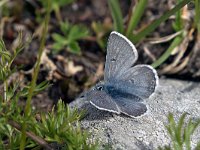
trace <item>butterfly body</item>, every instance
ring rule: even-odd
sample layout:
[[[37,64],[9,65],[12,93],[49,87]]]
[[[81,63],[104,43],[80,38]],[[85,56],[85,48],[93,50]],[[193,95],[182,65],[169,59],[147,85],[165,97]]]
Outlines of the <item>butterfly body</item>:
[[[153,93],[158,84],[158,77],[156,72],[151,66],[147,65],[139,65],[133,66],[138,57],[137,51],[132,43],[124,36],[116,32],[111,32],[108,42],[106,60],[104,74],[104,81],[97,84],[92,90],[88,92],[86,96],[90,103],[99,109],[102,110],[113,112],[118,114],[122,113],[135,118],[141,116],[147,112],[147,107],[145,103],[144,104],[144,99],[147,99]]]

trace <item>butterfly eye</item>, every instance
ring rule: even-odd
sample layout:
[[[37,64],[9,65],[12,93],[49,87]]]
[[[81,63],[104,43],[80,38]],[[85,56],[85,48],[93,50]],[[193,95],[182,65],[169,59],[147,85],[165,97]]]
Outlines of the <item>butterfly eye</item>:
[[[103,89],[103,86],[99,85],[101,86],[97,86],[96,89],[100,91],[104,90]]]

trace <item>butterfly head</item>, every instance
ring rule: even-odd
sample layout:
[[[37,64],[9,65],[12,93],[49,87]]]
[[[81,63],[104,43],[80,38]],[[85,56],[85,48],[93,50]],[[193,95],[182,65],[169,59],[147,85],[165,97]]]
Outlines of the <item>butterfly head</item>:
[[[84,93],[83,97],[87,98],[97,95],[95,94],[105,90],[105,86],[103,82],[100,82],[98,83],[92,88],[88,91]]]

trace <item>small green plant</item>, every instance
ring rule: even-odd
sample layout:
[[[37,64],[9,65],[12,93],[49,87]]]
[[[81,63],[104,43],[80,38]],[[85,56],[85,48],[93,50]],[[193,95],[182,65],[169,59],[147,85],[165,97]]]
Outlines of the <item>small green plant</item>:
[[[55,43],[54,42],[52,49],[53,47],[53,52],[56,53],[64,49],[68,50],[68,51],[73,53],[75,54],[79,54],[81,53],[80,48],[78,42],[78,40],[82,39],[88,36],[88,32],[89,33],[86,27],[78,25],[72,25],[68,23],[70,22],[65,22],[60,24],[60,28],[61,30],[63,35],[56,33],[53,34],[52,37],[54,39]]]
[[[45,81],[37,85],[36,82],[39,73],[41,57],[45,46],[46,37],[50,18],[50,0],[48,0],[48,9],[46,17],[43,26],[43,30],[42,34],[41,41],[38,53],[38,58],[35,65],[31,82],[24,86],[20,85],[21,81],[17,79],[9,81],[13,74],[18,68],[14,67],[13,61],[22,50],[25,46],[22,40],[22,34],[19,34],[18,46],[12,52],[7,50],[5,45],[2,39],[0,37],[0,80],[1,84],[0,97],[0,149],[3,150],[11,149],[13,150],[18,149],[23,150],[26,148],[43,149],[41,148],[50,149],[68,149],[72,150],[81,149],[90,150],[97,149],[97,143],[88,141],[89,135],[87,131],[83,131],[80,126],[78,121],[80,120],[84,113],[76,111],[76,109],[72,110],[60,100],[56,106],[48,113],[37,112],[36,110],[32,109],[31,102],[33,96],[47,88],[50,85]],[[19,104],[19,100],[26,99],[25,107]]]
[[[55,13],[56,17],[59,22],[62,22],[62,19],[60,11],[61,7],[63,7],[70,4],[74,2],[76,0],[51,0],[51,6],[52,4],[51,9],[51,13],[53,11]],[[42,2],[43,9],[44,7],[47,12],[47,6],[48,8],[47,3],[47,2],[43,0],[40,0],[41,4]]]
[[[17,132],[15,128],[14,128],[8,123],[12,120],[17,122],[22,123],[23,118],[22,114],[23,110],[24,109],[17,105],[20,98],[23,98],[28,96],[28,91],[30,87],[29,85],[22,87],[18,86],[20,85],[20,81],[16,80],[9,84],[8,81],[11,76],[16,72],[18,68],[16,67],[12,67],[13,63],[14,60],[17,56],[23,49],[25,45],[22,42],[22,36],[21,31],[18,37],[18,46],[15,48],[11,54],[7,49],[2,39],[0,39],[0,57],[1,55],[0,64],[0,82],[3,83],[3,91],[1,91],[0,98],[0,131],[1,129],[0,136],[1,141],[0,144],[0,149],[15,149],[19,148],[19,144],[21,140],[21,136],[19,132]],[[42,83],[38,85],[34,88],[33,93],[34,95],[43,90],[49,86],[48,82],[42,82]],[[9,141],[9,142],[4,143],[5,139]]]
[[[81,129],[79,122],[78,122],[83,115],[83,112],[78,112],[77,109],[71,109],[60,100],[59,99],[57,106],[52,109],[52,111],[47,114],[34,111],[31,112],[31,114],[26,122],[27,126],[26,130],[26,134],[28,137],[25,144],[25,148],[35,148],[39,149],[43,147],[47,149],[54,149],[57,147],[64,150],[67,149],[75,150],[80,149],[89,150],[93,150],[97,149],[97,143],[91,143],[87,141],[89,136],[88,132]],[[21,129],[21,122],[22,124],[24,119],[22,115],[23,111],[23,107],[17,106],[17,99],[12,99],[9,105],[5,105],[0,108],[1,112],[0,117],[1,115],[0,124],[0,149],[4,150],[9,149],[20,149],[21,133],[20,135]]]
[[[87,150],[92,149],[96,149],[97,145],[96,143],[87,143],[88,134],[86,131],[82,131],[80,126],[78,122],[83,115],[83,112],[81,113],[76,110],[78,109],[70,110],[69,106],[67,106],[60,100],[57,105],[56,111],[55,112],[54,107],[51,112],[46,115],[47,114],[42,114],[41,117],[41,121],[36,124],[35,123],[36,127],[34,126],[33,125],[31,130],[35,130],[35,131],[40,137],[44,137],[44,139],[50,143],[50,142],[57,143],[62,147],[65,149],[83,149]]]
[[[179,123],[175,123],[175,121],[173,116],[174,115],[170,113],[168,116],[168,120],[169,124],[165,126],[169,134],[171,139],[171,143],[173,143],[169,146],[166,146],[162,148],[160,147],[159,146],[159,150],[172,150],[170,149],[177,150],[181,150],[185,149],[187,150],[191,150],[191,137],[194,132],[200,124],[200,119],[194,121],[191,119],[190,118],[187,124],[185,121],[186,113],[183,114],[180,118],[178,122]],[[195,149],[200,149],[200,140]]]

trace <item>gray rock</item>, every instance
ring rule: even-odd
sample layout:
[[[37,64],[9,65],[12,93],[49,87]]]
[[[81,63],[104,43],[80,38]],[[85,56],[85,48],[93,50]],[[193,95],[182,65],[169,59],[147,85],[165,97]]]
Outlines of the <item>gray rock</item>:
[[[73,106],[72,107],[76,106],[80,109],[86,109],[87,113],[86,117],[81,121],[82,127],[89,130],[92,134],[92,139],[96,139],[102,143],[111,146],[111,149],[124,149],[128,150],[137,149],[155,149],[159,146],[169,145],[170,141],[169,136],[166,130],[165,125],[168,123],[167,116],[169,112],[173,112],[176,122],[184,112],[188,112],[187,118],[200,118],[200,85],[199,83],[167,79],[161,79],[160,84],[157,90],[153,96],[146,100],[147,105],[149,106],[149,110],[148,114],[140,118],[135,119],[123,115],[119,115],[99,110],[94,107],[88,102],[82,99],[78,99],[69,105]],[[200,129],[198,128],[194,134],[192,138],[192,146],[194,147],[200,139]]]

